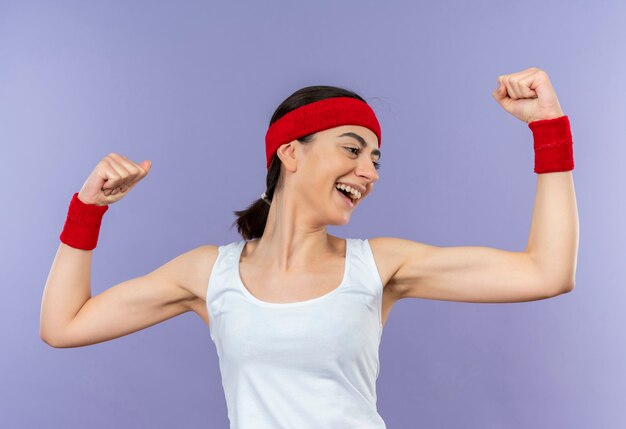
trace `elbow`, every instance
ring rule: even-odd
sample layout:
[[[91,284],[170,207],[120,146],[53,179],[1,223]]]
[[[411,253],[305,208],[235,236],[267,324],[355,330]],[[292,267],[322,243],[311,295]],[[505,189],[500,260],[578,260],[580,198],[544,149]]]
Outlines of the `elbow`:
[[[573,282],[569,283],[567,285],[564,289],[562,293],[568,293],[572,291],[573,291],[574,287],[575,287],[575,283]]]
[[[54,348],[58,348],[58,346],[55,342],[50,340],[49,338],[42,335],[40,335],[40,339],[49,346]]]
[[[561,285],[559,288],[558,287],[552,296],[556,296],[568,293],[574,290],[575,283],[572,281]]]
[[[53,348],[70,348],[74,346],[72,346],[67,344],[56,340],[51,340],[47,338],[41,337],[42,341],[48,345]]]
[[[42,341],[51,347],[56,348],[61,348],[65,347],[58,339],[48,333],[44,332],[45,331],[40,330],[39,336]]]

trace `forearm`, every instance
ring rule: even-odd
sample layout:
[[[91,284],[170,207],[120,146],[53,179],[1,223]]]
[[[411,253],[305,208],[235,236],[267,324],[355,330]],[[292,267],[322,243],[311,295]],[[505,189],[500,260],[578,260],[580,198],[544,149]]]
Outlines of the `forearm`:
[[[91,289],[90,284],[91,272],[92,250],[77,249],[60,242],[60,244],[46,282],[43,294],[40,318],[40,337],[49,343],[54,343],[81,308],[91,297]]]
[[[537,188],[528,243],[526,250],[544,275],[547,283],[551,285],[556,285],[566,291],[574,287],[578,248],[579,224],[575,192],[572,171],[537,174]]]

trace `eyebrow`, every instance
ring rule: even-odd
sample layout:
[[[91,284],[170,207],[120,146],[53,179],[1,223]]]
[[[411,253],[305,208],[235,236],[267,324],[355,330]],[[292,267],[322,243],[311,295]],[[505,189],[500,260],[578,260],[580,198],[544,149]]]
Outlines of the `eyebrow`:
[[[340,137],[351,137],[358,141],[358,142],[364,150],[367,146],[367,142],[359,135],[355,133],[351,132],[347,132],[337,136]],[[381,151],[377,149],[373,149],[371,153],[374,155],[378,155],[379,160],[381,156]]]

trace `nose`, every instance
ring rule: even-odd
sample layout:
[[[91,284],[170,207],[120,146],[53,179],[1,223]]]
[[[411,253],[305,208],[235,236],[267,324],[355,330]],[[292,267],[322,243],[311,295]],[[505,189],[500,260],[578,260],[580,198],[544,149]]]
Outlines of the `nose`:
[[[373,161],[372,161],[364,157],[359,161],[356,173],[360,176],[366,177],[369,181],[374,182],[378,180],[379,176],[378,172],[375,167]]]

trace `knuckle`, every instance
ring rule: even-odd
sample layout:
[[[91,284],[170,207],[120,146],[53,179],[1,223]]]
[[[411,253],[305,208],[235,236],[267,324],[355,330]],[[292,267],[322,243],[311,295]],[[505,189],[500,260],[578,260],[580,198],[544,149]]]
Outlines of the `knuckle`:
[[[114,173],[115,171],[115,170],[112,165],[112,161],[110,158],[106,157],[102,160],[102,163],[107,171],[107,172]]]

